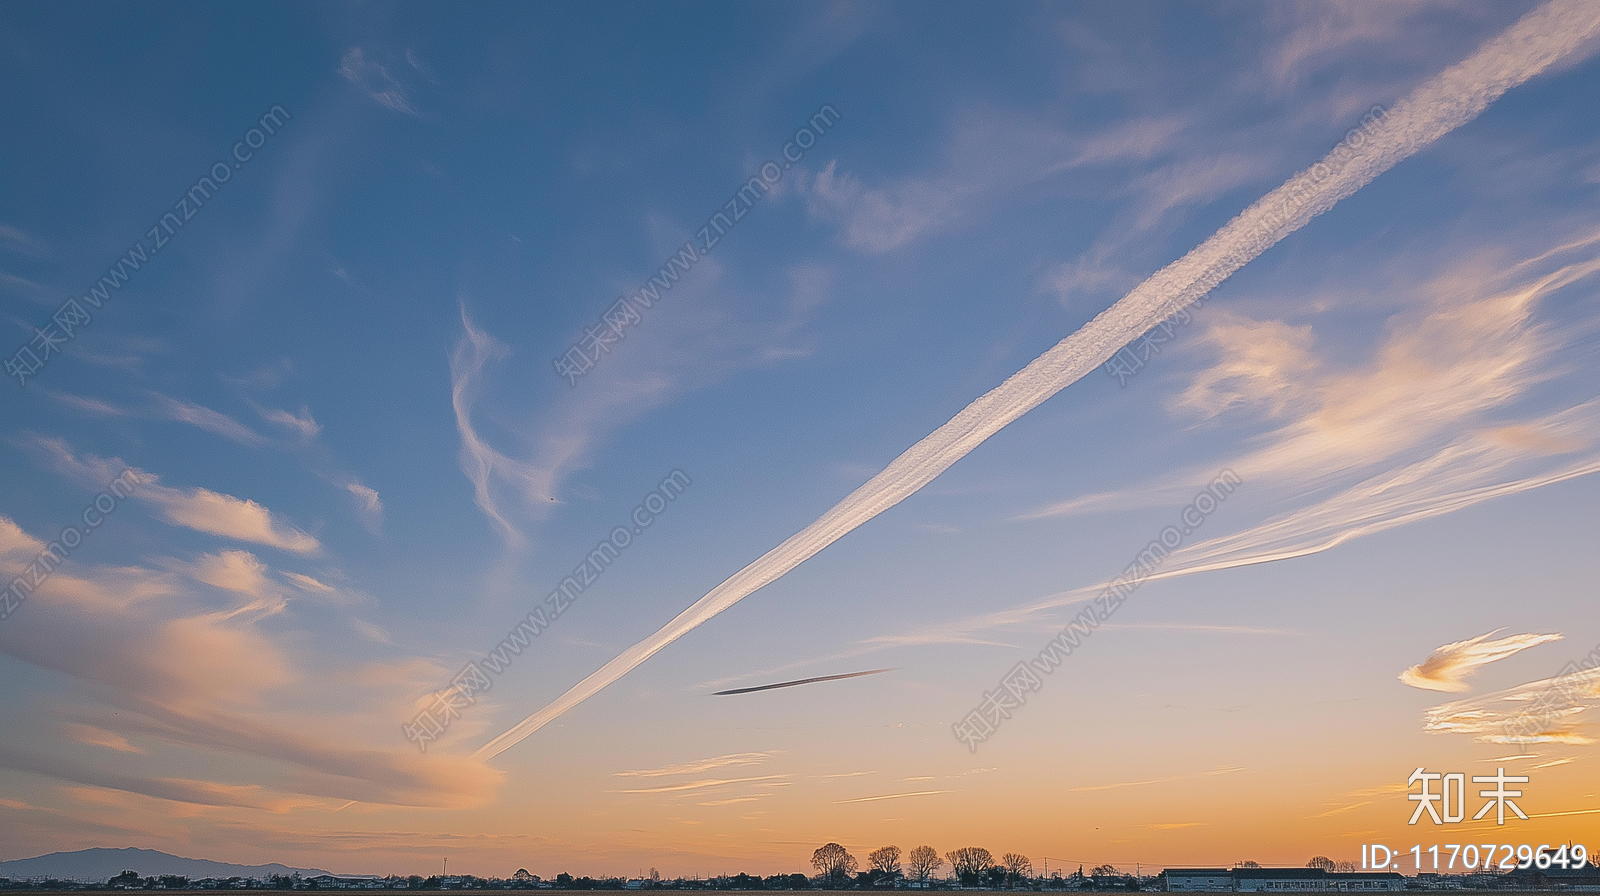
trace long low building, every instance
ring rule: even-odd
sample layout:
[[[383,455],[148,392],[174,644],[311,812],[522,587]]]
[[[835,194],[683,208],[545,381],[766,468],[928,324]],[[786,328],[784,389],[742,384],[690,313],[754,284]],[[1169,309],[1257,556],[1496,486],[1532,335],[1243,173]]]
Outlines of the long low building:
[[[1403,890],[1407,884],[1402,874],[1391,872],[1336,873],[1317,868],[1176,868],[1163,871],[1164,889],[1174,892],[1241,892],[1376,891]]]
[[[1231,869],[1217,868],[1171,868],[1163,871],[1162,876],[1165,890],[1176,892],[1230,892],[1234,890],[1234,882]]]

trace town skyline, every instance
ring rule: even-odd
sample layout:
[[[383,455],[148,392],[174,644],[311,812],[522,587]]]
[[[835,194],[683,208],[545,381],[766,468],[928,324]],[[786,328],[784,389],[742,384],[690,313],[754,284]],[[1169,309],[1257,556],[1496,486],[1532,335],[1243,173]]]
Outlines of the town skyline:
[[[1442,875],[1419,853],[1413,861],[1424,863],[1406,874],[1399,855],[1381,860],[1364,848],[1360,863],[1316,854],[1303,863],[1274,865],[1246,859],[1225,863],[1191,863],[1171,866],[1136,862],[1131,870],[1114,864],[1060,859],[1052,871],[1049,857],[1032,858],[1017,852],[996,853],[981,847],[961,847],[942,853],[926,843],[904,850],[890,843],[856,856],[834,841],[818,846],[809,857],[810,872],[773,872],[663,875],[656,867],[639,868],[636,875],[606,873],[573,875],[565,870],[546,877],[522,867],[509,874],[449,873],[449,856],[441,856],[438,874],[342,872],[290,867],[278,862],[249,866],[183,857],[148,849],[99,847],[0,862],[0,885],[59,880],[119,888],[207,888],[209,882],[233,882],[233,888],[263,884],[277,889],[301,887],[303,881],[321,881],[321,887],[368,885],[382,879],[388,888],[434,888],[475,884],[506,886],[522,884],[571,889],[605,889],[619,883],[650,887],[737,879],[742,884],[731,889],[834,889],[898,887],[924,888],[942,883],[968,888],[1014,889],[1026,882],[1107,889],[1111,880],[1136,882],[1160,879],[1164,890],[1209,889],[1207,877],[1282,871],[1325,874],[1333,878],[1495,879],[1517,871],[1570,870],[1600,877],[1589,862],[1587,845],[1572,842],[1543,845],[1521,865],[1489,856],[1473,867],[1451,855]],[[125,868],[108,875],[110,866],[140,865],[144,872]],[[1196,880],[1174,883],[1166,879],[1172,872]],[[17,880],[8,877],[8,863]]]

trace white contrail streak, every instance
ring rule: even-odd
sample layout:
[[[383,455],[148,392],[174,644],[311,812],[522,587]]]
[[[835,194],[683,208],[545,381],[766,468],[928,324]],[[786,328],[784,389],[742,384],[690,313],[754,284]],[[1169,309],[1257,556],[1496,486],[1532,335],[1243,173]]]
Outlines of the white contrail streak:
[[[1534,10],[1471,56],[1420,86],[1390,110],[1350,134],[1330,155],[1256,202],[1188,254],[1154,274],[1105,311],[924,438],[821,517],[713,589],[655,633],[620,654],[557,699],[476,751],[475,758],[491,759],[616,680],[683,635],[784,574],[846,534],[916,492],[995,433],[1108,360],[1116,351],[1202,296],[1259,254],[1399,162],[1474,118],[1503,93],[1574,54],[1600,30],[1600,4],[1591,0],[1554,0]]]

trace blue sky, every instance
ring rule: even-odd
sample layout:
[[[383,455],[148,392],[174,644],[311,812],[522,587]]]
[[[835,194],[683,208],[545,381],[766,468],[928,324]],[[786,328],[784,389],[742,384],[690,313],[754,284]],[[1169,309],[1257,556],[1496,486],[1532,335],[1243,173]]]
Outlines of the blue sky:
[[[1452,699],[1396,678],[1434,653],[1486,695],[1549,678],[1593,648],[1595,386],[1600,130],[1587,112],[1600,68],[1586,44],[1262,254],[1221,285],[1125,386],[1098,369],[983,444],[938,479],[487,764],[470,756],[817,517],[923,437],[1338,144],[1374,105],[1386,108],[1504,31],[1536,5],[589,4],[138,6],[9,3],[0,9],[6,172],[0,203],[0,329],[9,353],[95,282],[275,107],[289,117],[25,387],[7,382],[0,445],[6,582],[127,466],[145,482],[0,629],[5,817],[14,857],[83,846],[150,846],[190,855],[386,872],[447,852],[475,873],[800,870],[815,844],[962,846],[1114,862],[1220,862],[1252,842],[1262,862],[1357,857],[1357,832],[1404,830],[1406,773],[1527,754],[1542,812],[1600,810],[1581,726],[1528,746],[1424,730],[1424,711]],[[1164,570],[1339,543],[1312,556],[1149,581],[974,754],[950,732],[1010,668],[1039,651],[1081,608],[1069,594],[1115,577],[1224,468],[1244,480]],[[400,731],[467,662],[481,659],[675,469],[693,481],[425,754]],[[630,295],[825,105],[840,118],[588,374],[569,385],[551,366],[622,295]],[[710,691],[882,666],[893,674],[736,697]],[[1493,665],[1462,643],[1492,632],[1512,640]]]

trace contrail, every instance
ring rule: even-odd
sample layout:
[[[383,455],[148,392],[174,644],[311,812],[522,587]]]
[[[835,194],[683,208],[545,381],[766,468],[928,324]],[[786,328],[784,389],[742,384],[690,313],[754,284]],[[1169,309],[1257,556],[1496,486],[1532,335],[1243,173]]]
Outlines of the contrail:
[[[844,674],[830,675],[751,687],[719,691],[712,694],[714,696],[742,694],[821,682],[849,679],[888,672],[893,670],[885,668]]]
[[[1589,54],[1578,52],[1600,29],[1600,4],[1591,0],[1554,0],[1532,11],[1465,60],[1443,71],[1352,134],[1324,159],[1257,201],[1192,251],[1151,276],[1116,303],[924,438],[811,524],[730,577],[653,634],[629,648],[549,704],[479,749],[474,758],[491,759],[613,682],[686,633],[792,569],[849,532],[916,492],[992,435],[1108,360],[1116,351],[1199,298],[1264,251],[1401,161],[1479,115],[1491,102],[1560,61]]]

